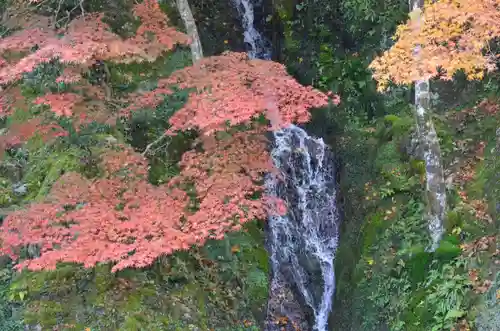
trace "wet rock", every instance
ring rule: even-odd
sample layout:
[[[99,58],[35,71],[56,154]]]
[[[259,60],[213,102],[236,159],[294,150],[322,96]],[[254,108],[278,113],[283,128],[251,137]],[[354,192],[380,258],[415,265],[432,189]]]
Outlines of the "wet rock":
[[[264,329],[266,331],[280,331],[284,330],[288,331],[303,330],[311,330],[311,325],[308,316],[311,312],[300,300],[297,295],[298,293],[296,289],[294,290],[286,280],[282,274],[273,276],[272,291],[273,295],[269,297],[266,323]]]
[[[19,182],[13,185],[13,193],[16,195],[21,196],[26,194],[28,190],[28,189],[27,185],[21,182]]]
[[[401,149],[409,158],[414,159],[423,159],[423,148],[420,143],[420,140],[418,136],[417,132],[414,131],[410,133],[410,134],[407,138],[402,141],[402,144]]]

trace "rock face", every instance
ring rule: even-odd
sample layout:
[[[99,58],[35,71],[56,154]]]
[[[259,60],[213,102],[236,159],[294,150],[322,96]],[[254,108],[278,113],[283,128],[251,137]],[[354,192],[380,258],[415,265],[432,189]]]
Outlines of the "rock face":
[[[305,330],[311,330],[310,312],[300,303],[300,298],[282,272],[276,272],[271,278],[271,294],[269,298],[267,316],[264,329],[266,331],[284,330],[288,331]]]
[[[268,313],[266,330],[280,330],[278,321],[301,330],[327,331],[328,316],[331,310],[335,287],[334,260],[338,237],[339,215],[336,204],[336,187],[335,164],[333,155],[321,139],[311,138],[303,129],[294,126],[274,133],[274,147],[272,151],[273,162],[279,170],[279,174],[270,175],[266,182],[269,193],[286,201],[289,212],[284,216],[271,216],[268,221],[267,241],[272,273],[270,284]]]
[[[201,40],[204,56],[211,56],[220,54],[227,50],[231,50],[241,52],[245,52],[245,45],[242,36],[244,32],[237,9],[231,3],[231,1],[200,0],[190,1],[192,13],[197,26],[198,32]]]

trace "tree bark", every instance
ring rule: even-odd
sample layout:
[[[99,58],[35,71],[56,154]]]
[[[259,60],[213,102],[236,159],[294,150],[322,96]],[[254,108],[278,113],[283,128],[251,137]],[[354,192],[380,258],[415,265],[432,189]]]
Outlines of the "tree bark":
[[[201,43],[194,18],[191,10],[189,4],[188,0],[175,0],[177,8],[183,21],[185,28],[187,33],[191,39],[191,44],[190,46],[192,55],[192,59],[193,63],[199,61],[203,56],[202,46]]]
[[[444,221],[446,214],[446,189],[439,142],[432,119],[432,115],[430,107],[430,83],[428,79],[425,80],[419,80],[415,82],[415,107],[416,127],[420,142],[423,149],[423,157],[426,167],[426,180],[425,195],[427,204],[426,215],[428,222],[428,227],[432,241],[431,250],[433,251],[438,247],[444,231]],[[421,13],[424,2],[421,0],[410,0],[410,10],[414,11],[414,17],[417,23],[416,28],[420,28],[421,20]],[[417,45],[414,50],[413,55],[418,59],[421,47]]]
[[[199,36],[194,18],[191,10],[189,4],[188,0],[175,0],[175,5],[183,21],[186,31],[188,35],[191,39],[190,50],[191,48],[192,60],[193,64],[203,58],[203,54],[201,42]],[[151,152],[151,148],[160,142],[168,136],[166,132],[151,143],[147,145],[145,149],[142,153],[142,155],[146,155]]]

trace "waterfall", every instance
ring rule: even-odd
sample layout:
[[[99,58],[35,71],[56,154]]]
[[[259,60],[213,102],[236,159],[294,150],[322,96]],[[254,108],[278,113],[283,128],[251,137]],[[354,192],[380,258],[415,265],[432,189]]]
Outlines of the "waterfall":
[[[267,225],[267,248],[270,255],[271,272],[269,292],[269,299],[265,330],[271,331],[284,329],[274,322],[284,317],[293,326],[303,330],[326,331],[335,289],[334,258],[337,246],[339,217],[336,205],[336,189],[334,159],[332,154],[323,140],[310,137],[304,130],[296,126],[292,126],[273,133],[273,145],[271,156],[278,171],[266,177],[266,188],[269,195],[281,198],[287,203],[288,213],[284,216],[270,216]],[[249,58],[271,59],[270,43],[254,28],[254,12],[255,4],[250,0],[232,0],[239,12],[244,30],[244,40],[248,46]],[[308,319],[307,313],[314,315]]]
[[[232,0],[241,18],[243,30],[244,30],[244,41],[247,45],[247,51],[250,58],[257,58],[267,60],[271,60],[271,51],[270,42],[260,34],[254,25],[255,16],[254,15],[254,4],[252,0]]]
[[[290,211],[284,216],[271,216],[268,221],[269,232],[268,237],[273,276],[271,284],[271,295],[282,292],[280,288],[286,282],[292,282],[302,299],[314,312],[314,324],[312,329],[316,331],[326,331],[328,318],[331,308],[335,288],[334,259],[337,246],[339,217],[336,206],[336,196],[335,173],[333,156],[323,140],[310,137],[303,129],[293,126],[274,133],[275,142],[271,154],[274,163],[279,170],[279,174],[269,175],[266,183],[269,194],[280,197],[286,201]]]
[[[415,81],[415,101],[416,127],[420,142],[423,143],[423,157],[426,167],[426,180],[425,193],[427,200],[427,211],[428,227],[432,243],[428,250],[435,251],[438,247],[444,232],[444,220],[446,216],[446,191],[439,139],[435,130],[430,109],[430,81],[427,79]],[[416,23],[415,28],[420,30],[422,22],[422,12],[423,2],[419,0],[409,0],[410,8],[416,16]],[[413,56],[419,61],[421,45],[417,45],[413,51]]]

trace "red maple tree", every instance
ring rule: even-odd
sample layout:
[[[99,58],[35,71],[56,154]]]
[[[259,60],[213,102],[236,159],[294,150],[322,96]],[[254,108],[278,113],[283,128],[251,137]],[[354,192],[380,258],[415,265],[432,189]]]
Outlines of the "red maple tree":
[[[80,126],[93,120],[113,125],[117,117],[110,112],[105,104],[110,98],[107,85],[97,86],[82,78],[84,74],[89,72],[95,64],[105,61],[124,63],[156,60],[161,54],[174,48],[176,44],[189,44],[189,38],[184,34],[167,25],[169,21],[156,0],[145,0],[133,6],[133,13],[141,22],[134,36],[127,38],[122,38],[111,30],[110,26],[103,22],[103,13],[87,13],[73,20],[62,28],[56,29],[50,18],[30,12],[24,2],[14,2],[12,13],[19,13],[11,19],[9,28],[18,30],[9,36],[0,40],[0,54],[6,58],[0,57],[0,85],[9,86],[22,78],[23,74],[33,71],[38,65],[56,60],[60,61],[64,66],[63,72],[55,81],[70,84],[72,92],[50,93],[35,99],[34,104],[47,104],[56,116],[74,117],[73,123],[77,132]],[[5,116],[13,109],[12,104],[14,100],[24,97],[10,93],[13,89],[6,88],[0,91],[0,116]],[[21,134],[14,127],[9,130],[8,138],[0,136],[0,147],[2,151],[7,147],[23,142],[33,135]],[[50,131],[58,125],[56,123],[48,124],[43,113],[36,121],[39,125],[31,132],[48,133],[46,140],[55,137]]]
[[[328,104],[329,96],[312,88],[300,85],[293,77],[289,76],[284,66],[279,63],[257,59],[249,59],[246,53],[227,52],[219,56],[214,56],[202,59],[192,66],[175,72],[169,77],[158,82],[158,88],[154,90],[135,97],[135,102],[128,108],[124,112],[145,107],[154,107],[163,100],[163,95],[172,93],[169,87],[176,85],[180,88],[191,88],[196,89],[190,95],[186,105],[172,116],[170,120],[171,127],[167,133],[172,134],[178,130],[197,129],[206,134],[231,126],[248,122],[262,114],[266,114],[268,118],[273,120],[275,128],[283,127],[293,123],[306,123],[310,118],[309,109],[313,107],[321,107]],[[339,104],[339,98],[331,94],[334,104]]]
[[[62,29],[55,29],[47,17],[37,15],[33,15],[23,23],[24,29],[0,40],[0,55],[8,51],[24,55],[16,61],[0,61],[0,84],[5,85],[16,81],[22,78],[24,73],[32,72],[38,65],[58,59],[65,66],[64,71],[55,81],[73,84],[73,90],[79,94],[84,94],[95,87],[82,80],[82,75],[90,70],[94,64],[108,61],[119,63],[126,63],[156,60],[161,54],[174,48],[176,44],[189,44],[189,38],[184,34],[167,25],[169,21],[156,0],[146,0],[133,6],[133,14],[141,20],[141,24],[133,37],[123,38],[111,31],[110,26],[103,21],[104,13],[88,13],[75,19]],[[57,95],[52,95],[40,98],[34,102],[49,104],[58,117],[72,115],[72,107],[84,100],[73,93],[64,93]],[[108,99],[109,95],[102,92],[99,96],[101,100]],[[36,46],[35,52],[28,52]]]
[[[199,139],[203,151],[193,150],[185,153],[180,163],[181,173],[166,184],[157,187],[147,182],[148,162],[144,156],[123,145],[108,146],[101,156],[104,176],[90,180],[76,173],[65,174],[54,185],[44,201],[31,204],[26,210],[18,211],[7,216],[0,229],[1,252],[15,259],[19,257],[20,249],[30,243],[40,246],[40,256],[22,261],[16,267],[34,270],[55,269],[57,262],[76,262],[90,268],[100,262],[114,262],[113,272],[130,267],[144,267],[150,265],[158,256],[205,243],[208,238],[221,239],[227,231],[238,231],[244,223],[254,219],[263,219],[268,212],[285,212],[282,201],[262,196],[263,174],[273,170],[264,133],[270,128],[253,120],[264,113],[275,130],[293,122],[303,123],[309,120],[309,108],[327,106],[330,96],[300,84],[288,75],[283,65],[271,61],[251,60],[243,53],[229,53],[204,59],[161,80],[154,91],[129,96],[133,103],[122,111],[122,116],[140,108],[157,106],[174,87],[194,89],[185,105],[170,118],[170,127],[166,134],[173,135],[178,131],[194,129],[202,133]],[[86,67],[98,60],[127,61],[154,60],[164,49],[171,49],[175,44],[188,42],[187,37],[166,25],[168,21],[155,1],[147,0],[134,8],[142,23],[135,37],[124,40],[111,33],[97,15],[87,15],[70,24],[63,39],[40,38],[44,31],[33,35],[40,48],[15,63],[2,68],[5,83],[20,78],[21,73],[31,70],[38,64],[54,57],[70,65],[58,80],[82,83],[79,68]],[[57,115],[83,120],[82,113],[88,110],[79,95],[67,93],[63,95],[49,94],[37,99],[35,103],[48,104]],[[13,35],[9,40],[10,48],[24,49],[29,42]],[[186,194],[188,184],[194,186],[196,197]],[[338,97],[332,95],[334,103],[339,103]],[[233,127],[244,123],[245,129]],[[157,36],[151,42],[150,32]],[[87,93],[95,91],[86,86]]]
[[[146,0],[134,6],[134,14],[141,19],[141,24],[133,37],[124,39],[112,32],[108,24],[103,22],[104,13],[93,13],[82,16],[70,22],[65,28],[57,30],[53,29],[45,17],[36,16],[32,19],[36,22],[37,27],[30,29],[24,29],[6,38],[0,40],[0,53],[10,50],[18,52],[27,51],[35,46],[39,48],[34,52],[29,54],[13,64],[4,65],[0,70],[0,83],[4,84],[12,82],[21,78],[23,73],[31,72],[37,65],[56,59],[70,66],[77,67],[82,70],[87,69],[98,61],[110,61],[124,63],[147,61],[153,61],[165,51],[173,49],[176,44],[188,44],[189,40],[186,35],[168,26],[168,18],[161,10],[157,1],[153,0]],[[46,22],[46,26],[40,27],[40,22]]]
[[[203,153],[187,152],[181,162],[183,172],[167,184],[155,186],[147,182],[147,161],[143,156],[124,146],[110,150],[102,155],[105,177],[89,181],[76,173],[66,173],[56,183],[44,202],[31,204],[28,209],[12,213],[5,220],[0,231],[0,239],[3,243],[1,252],[9,255],[14,259],[18,258],[19,248],[31,244],[38,244],[41,250],[40,257],[28,259],[17,265],[18,270],[26,267],[32,270],[54,270],[58,261],[81,263],[86,267],[91,267],[100,262],[115,262],[114,271],[130,267],[144,267],[153,263],[158,256],[205,243],[208,238],[221,239],[226,232],[239,230],[246,221],[264,217],[266,213],[266,199],[252,199],[248,196],[262,188],[254,182],[265,172],[270,170],[269,158],[265,150],[266,142],[261,134],[251,135],[247,132],[244,134],[236,134],[224,141],[216,141]],[[186,193],[177,187],[187,181],[196,183],[199,206],[194,212],[189,210],[190,201]],[[237,153],[225,154],[227,148]]]

